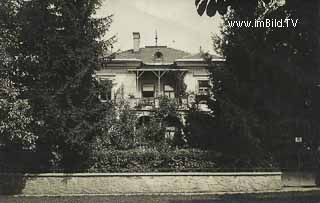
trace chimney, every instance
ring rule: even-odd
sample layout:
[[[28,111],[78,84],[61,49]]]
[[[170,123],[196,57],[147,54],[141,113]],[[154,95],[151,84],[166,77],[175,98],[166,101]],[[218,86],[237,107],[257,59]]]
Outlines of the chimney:
[[[138,32],[133,32],[133,51],[135,52],[139,52],[140,46],[140,33]]]

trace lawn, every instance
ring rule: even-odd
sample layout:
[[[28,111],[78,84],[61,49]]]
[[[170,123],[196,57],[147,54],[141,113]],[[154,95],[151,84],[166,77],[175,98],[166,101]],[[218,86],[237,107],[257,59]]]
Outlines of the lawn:
[[[320,203],[320,190],[314,190],[316,191],[300,192],[283,192],[273,193],[251,194],[238,194],[216,195],[132,195],[110,196],[72,196],[50,197],[30,197],[8,196],[0,196],[0,202],[3,203],[97,203],[101,202],[106,203],[171,203]]]

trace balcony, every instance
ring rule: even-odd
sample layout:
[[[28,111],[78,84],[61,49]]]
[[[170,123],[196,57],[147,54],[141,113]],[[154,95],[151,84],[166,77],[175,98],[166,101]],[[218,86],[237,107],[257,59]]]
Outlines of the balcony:
[[[185,111],[189,109],[193,104],[197,104],[198,107],[200,111],[203,111],[208,112],[212,110],[208,109],[207,103],[203,100],[199,101],[198,94],[197,96],[193,95],[191,95],[188,97],[172,98],[169,100],[174,101],[177,107],[177,110],[181,111]],[[159,106],[159,105],[161,98],[151,97],[153,98],[129,98],[128,101],[130,108],[133,110],[152,111],[160,107]]]
[[[130,108],[137,110],[153,110],[159,108],[160,98],[156,98],[152,97],[153,98],[129,98],[128,100]],[[191,106],[192,102],[187,98],[172,98],[169,100],[174,101],[178,108],[178,110],[186,110]]]

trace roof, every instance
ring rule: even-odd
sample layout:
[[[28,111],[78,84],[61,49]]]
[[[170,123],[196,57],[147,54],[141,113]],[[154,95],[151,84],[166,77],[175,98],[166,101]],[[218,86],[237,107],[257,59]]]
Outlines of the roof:
[[[184,57],[183,59],[203,59],[203,54],[205,53],[200,52],[199,53],[189,56]],[[224,59],[222,57],[215,55],[210,54],[210,55],[214,61],[214,59]]]
[[[152,63],[156,62],[157,55],[161,63],[173,63],[177,59],[181,59],[192,56],[190,53],[165,46],[145,46],[147,47],[140,48],[138,52],[134,52],[133,49],[121,52],[116,55],[116,59],[139,59],[144,63]],[[155,54],[160,52],[162,54],[156,55],[158,54]]]
[[[202,61],[203,59],[203,53],[201,52],[194,54],[193,55],[187,52],[165,46],[145,46],[147,47],[140,48],[138,52],[134,52],[133,49],[121,52],[116,54],[115,59],[118,60],[140,60],[145,64],[153,64],[159,62],[162,64],[172,64],[177,60],[198,61]],[[223,58],[219,56],[215,55],[211,55],[213,60],[223,60]]]

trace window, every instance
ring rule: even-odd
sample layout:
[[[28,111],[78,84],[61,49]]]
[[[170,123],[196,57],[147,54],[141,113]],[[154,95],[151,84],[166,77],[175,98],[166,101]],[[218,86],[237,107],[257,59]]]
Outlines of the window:
[[[142,116],[138,119],[137,126],[138,127],[145,126],[149,125],[150,121],[150,117],[148,116]]]
[[[158,51],[158,52],[155,53],[155,58],[162,58],[163,56],[163,54],[162,53]]]
[[[99,90],[100,98],[102,101],[111,100],[112,92],[112,80],[106,79],[101,79],[100,82],[100,86]]]
[[[154,84],[143,84],[142,89],[142,97],[147,98],[154,97],[155,89]]]
[[[209,84],[209,80],[199,80],[198,83],[199,88],[198,90],[198,94],[201,95],[209,95],[209,89],[210,85]]]
[[[165,139],[172,140],[173,140],[174,136],[175,136],[176,128],[174,127],[166,127],[165,138]]]
[[[154,55],[154,59],[156,62],[160,62],[163,61],[163,54],[159,51],[157,51]]]
[[[175,95],[174,88],[173,88],[169,85],[164,85],[164,96],[167,96],[169,98],[175,98]]]

